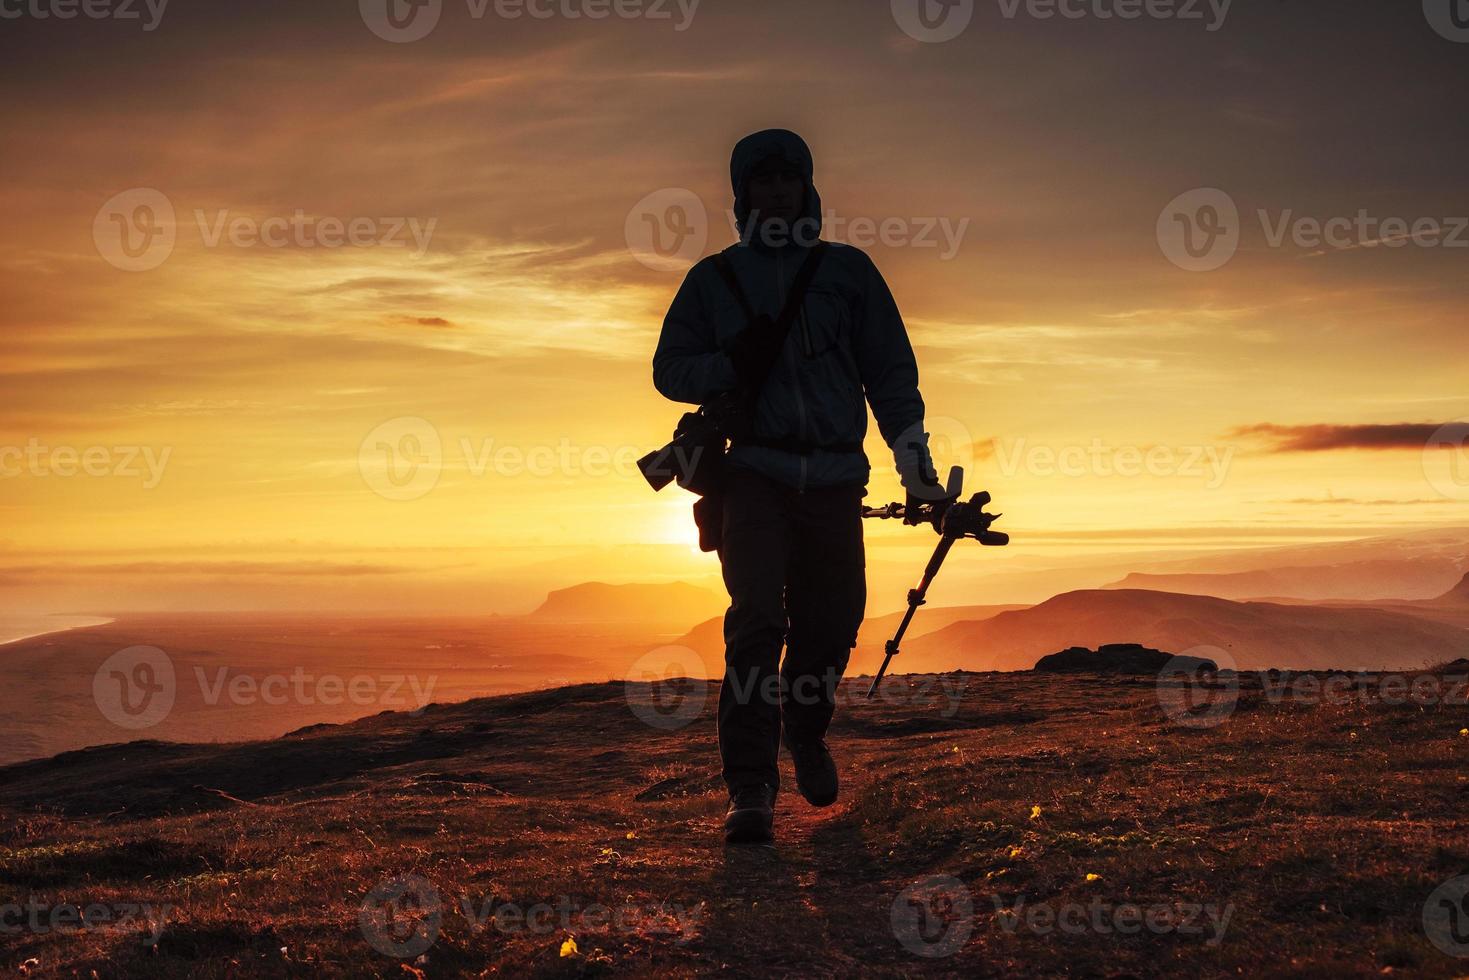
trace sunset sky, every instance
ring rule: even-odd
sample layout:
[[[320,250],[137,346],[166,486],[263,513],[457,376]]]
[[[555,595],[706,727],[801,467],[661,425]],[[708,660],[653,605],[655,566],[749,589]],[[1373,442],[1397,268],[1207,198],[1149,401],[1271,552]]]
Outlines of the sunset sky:
[[[0,448],[0,593],[0,607],[53,610],[278,608],[521,611],[548,588],[586,581],[718,580],[716,559],[696,553],[686,493],[652,494],[628,463],[667,439],[680,410],[652,390],[650,360],[663,314],[690,261],[641,262],[628,237],[687,188],[705,209],[706,254],[729,243],[727,154],[740,135],[775,125],[800,131],[813,148],[823,202],[841,221],[889,222],[889,241],[869,247],[907,318],[940,465],[965,464],[969,491],[989,487],[1016,543],[1000,560],[1038,567],[1096,554],[1358,537],[1412,526],[1469,524],[1469,467],[1462,452],[1426,447],[1434,435],[1462,441],[1469,408],[1465,312],[1469,298],[1468,45],[1441,35],[1413,2],[1235,2],[1224,21],[1038,18],[983,1],[960,36],[936,43],[905,34],[887,0],[668,3],[669,18],[505,17],[451,0],[426,38],[395,44],[369,30],[371,2],[169,2],[157,20],[45,18],[0,19],[5,234],[0,239]],[[1170,202],[1199,188],[1219,188],[1238,209],[1238,252],[1212,272],[1181,269],[1159,244]],[[126,271],[109,202],[126,224],[161,199],[174,211],[172,250],[153,269]],[[889,526],[868,528],[871,551],[915,571],[933,536]],[[386,481],[383,446],[424,452],[432,488]],[[899,498],[890,455],[870,427],[871,503]],[[1298,218],[1352,220],[1348,238],[1319,245],[1278,229]],[[364,244],[329,247],[285,229],[296,214],[313,235],[357,221]],[[229,235],[235,220],[281,231],[281,248]],[[1383,218],[1441,227],[1403,242]],[[90,450],[94,475],[52,473]],[[1149,457],[1154,473],[1113,473]]]

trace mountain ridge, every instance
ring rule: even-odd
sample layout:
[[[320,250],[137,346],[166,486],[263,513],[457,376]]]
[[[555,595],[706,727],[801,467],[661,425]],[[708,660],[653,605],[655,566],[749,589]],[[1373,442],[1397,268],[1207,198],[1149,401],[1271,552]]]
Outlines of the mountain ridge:
[[[904,644],[905,670],[1025,670],[1041,656],[1070,647],[1096,647],[1102,644],[1134,643],[1185,655],[1199,647],[1217,648],[1225,657],[1220,667],[1311,669],[1408,669],[1452,660],[1469,653],[1469,631],[1399,610],[1368,606],[1336,606],[1243,602],[1214,597],[1136,590],[1079,590],[1060,595],[1027,609],[1002,613],[983,621],[957,623]],[[1196,654],[1219,660],[1218,652]]]

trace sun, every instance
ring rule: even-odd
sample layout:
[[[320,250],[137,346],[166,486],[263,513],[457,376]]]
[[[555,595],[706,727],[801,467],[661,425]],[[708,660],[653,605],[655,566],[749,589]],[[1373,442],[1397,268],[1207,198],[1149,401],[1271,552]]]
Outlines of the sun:
[[[661,502],[654,529],[655,541],[666,544],[687,545],[694,554],[703,554],[698,547],[698,529],[694,521],[692,508],[698,498],[686,492],[682,492]]]

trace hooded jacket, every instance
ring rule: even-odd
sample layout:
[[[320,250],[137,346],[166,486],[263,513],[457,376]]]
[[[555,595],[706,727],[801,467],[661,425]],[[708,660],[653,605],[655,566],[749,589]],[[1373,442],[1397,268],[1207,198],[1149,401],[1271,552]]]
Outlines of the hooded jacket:
[[[866,435],[869,403],[884,441],[892,448],[904,486],[913,489],[924,466],[931,472],[915,356],[894,299],[872,260],[859,248],[832,243],[811,285],[779,357],[756,402],[753,432],[758,440],[816,446],[860,445]],[[799,135],[783,130],[769,130],[744,138],[735,148],[730,165],[735,217],[742,240],[724,251],[754,311],[775,316],[784,304],[789,288],[819,234],[822,215],[810,151]],[[709,256],[690,269],[667,314],[653,359],[653,384],[662,395],[676,402],[700,404],[737,387],[738,379],[728,352],[747,323],[743,310]],[[755,445],[737,445],[730,451],[730,467],[750,469],[795,489],[867,483],[871,466],[864,452],[816,449],[808,453]],[[746,184],[754,167],[775,156],[804,176],[806,196],[792,240],[773,247],[751,228]]]

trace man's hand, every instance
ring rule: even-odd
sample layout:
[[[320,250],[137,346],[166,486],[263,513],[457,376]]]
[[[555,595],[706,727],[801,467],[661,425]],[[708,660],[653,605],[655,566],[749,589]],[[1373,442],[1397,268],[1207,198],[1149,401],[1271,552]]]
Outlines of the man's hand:
[[[926,517],[919,512],[922,505],[932,505],[932,509],[927,516],[932,519],[933,526],[936,533],[942,533],[943,518],[949,507],[956,502],[958,494],[952,495],[940,485],[930,463],[929,468],[921,474],[921,483],[916,489],[908,488],[905,505],[905,524],[915,525],[924,522]]]
[[[941,532],[944,513],[957,500],[958,492],[951,494],[939,481],[929,449],[927,433],[923,432],[920,424],[907,433],[894,444],[895,459],[906,494],[904,524],[915,525],[931,521],[937,534]]]

